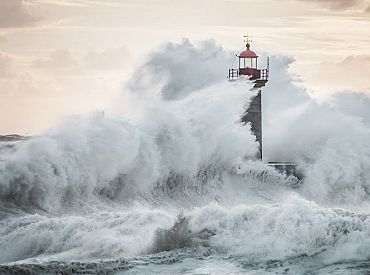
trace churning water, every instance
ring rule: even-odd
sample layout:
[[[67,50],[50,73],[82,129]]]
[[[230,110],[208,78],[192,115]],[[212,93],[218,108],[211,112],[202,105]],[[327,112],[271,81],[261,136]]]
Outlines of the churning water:
[[[20,274],[68,273],[167,274],[365,274],[370,271],[370,133],[369,114],[370,100],[362,94],[342,94],[327,104],[316,104],[304,91],[293,83],[288,71],[291,60],[285,57],[272,57],[272,78],[263,92],[264,102],[265,157],[271,160],[294,161],[301,164],[305,174],[304,180],[280,173],[262,163],[252,159],[258,147],[248,125],[242,126],[238,121],[254,92],[247,78],[230,83],[223,79],[232,55],[211,41],[195,46],[185,40],[177,44],[169,44],[151,56],[148,63],[136,71],[123,98],[128,113],[120,115],[98,114],[69,120],[59,127],[16,144],[0,143],[0,272]]]

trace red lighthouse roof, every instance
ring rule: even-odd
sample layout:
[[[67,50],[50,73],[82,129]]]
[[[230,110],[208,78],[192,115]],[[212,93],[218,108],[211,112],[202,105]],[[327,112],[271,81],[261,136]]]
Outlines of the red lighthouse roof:
[[[258,57],[256,53],[254,51],[250,50],[250,45],[248,42],[246,45],[247,49],[241,52],[239,55],[240,58],[256,58]]]

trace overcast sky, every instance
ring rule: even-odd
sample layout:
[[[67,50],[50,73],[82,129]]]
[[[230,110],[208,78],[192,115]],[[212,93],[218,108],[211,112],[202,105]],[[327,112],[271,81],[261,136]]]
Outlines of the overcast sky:
[[[168,0],[0,0],[0,134],[18,133],[23,134],[34,134],[51,127],[66,116],[107,109],[121,92],[125,81],[135,66],[144,61],[147,54],[166,41],[180,41],[184,36],[194,41],[214,39],[226,47],[238,51],[243,45],[242,36],[248,32],[254,35],[253,49],[259,52],[289,55],[296,59],[290,71],[298,75],[312,97],[324,101],[336,92],[349,91],[370,93],[370,0],[188,0],[184,1]]]

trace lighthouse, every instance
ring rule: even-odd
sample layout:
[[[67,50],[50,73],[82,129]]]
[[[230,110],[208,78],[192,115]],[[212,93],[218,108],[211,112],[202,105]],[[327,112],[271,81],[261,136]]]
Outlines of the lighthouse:
[[[259,145],[259,151],[256,156],[256,158],[262,160],[262,103],[261,99],[262,87],[264,87],[268,81],[269,73],[269,58],[267,58],[267,68],[263,69],[259,69],[258,64],[258,56],[251,48],[251,43],[252,41],[250,36],[243,36],[247,39],[244,41],[246,42],[245,49],[239,53],[236,57],[238,58],[238,69],[233,68],[229,69],[228,80],[234,80],[242,76],[247,76],[249,80],[253,82],[253,88],[256,92],[256,96],[252,98],[249,106],[246,110],[241,119],[241,122],[245,124],[250,123],[252,132],[256,137],[256,139]]]

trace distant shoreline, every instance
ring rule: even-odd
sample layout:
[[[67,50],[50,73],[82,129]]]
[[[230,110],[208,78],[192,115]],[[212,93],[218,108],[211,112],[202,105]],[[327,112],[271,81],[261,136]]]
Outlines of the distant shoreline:
[[[16,134],[12,134],[8,135],[0,135],[0,142],[6,142],[17,141],[24,140],[29,138],[29,136],[24,136]]]

